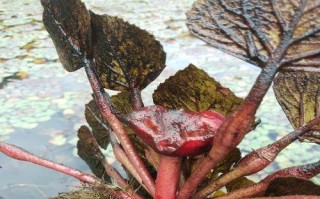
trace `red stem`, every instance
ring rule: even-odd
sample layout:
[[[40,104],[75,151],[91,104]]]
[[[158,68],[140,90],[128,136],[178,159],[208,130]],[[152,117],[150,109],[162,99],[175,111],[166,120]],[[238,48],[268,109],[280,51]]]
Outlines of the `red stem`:
[[[79,179],[81,181],[92,184],[99,182],[99,179],[89,174],[84,173],[80,171],[64,165],[63,164],[59,164],[43,158],[36,156],[25,150],[21,148],[14,145],[9,144],[2,142],[0,142],[0,151],[10,157],[18,160],[25,161],[40,165],[57,171]]]
[[[238,189],[224,196],[218,198],[221,199],[235,199],[246,198],[258,195],[260,195],[264,194],[264,193],[271,181],[277,178],[282,177],[296,177],[304,179],[309,179],[320,173],[320,161],[314,163],[301,166],[298,166],[286,168],[278,171],[268,176],[264,179],[258,183],[245,188]]]
[[[142,108],[143,106],[144,108],[144,106],[141,96],[141,90],[137,88],[134,88],[130,89],[131,93],[131,97],[133,108],[134,110],[138,110]]]
[[[269,64],[274,64],[262,70],[248,96],[241,106],[229,117],[224,121],[217,131],[216,135],[213,139],[213,145],[210,152],[208,154],[203,160],[185,183],[179,192],[178,199],[183,199],[190,198],[191,195],[200,183],[205,179],[207,175],[217,164],[223,160],[234,147],[238,145],[245,135],[250,126],[253,122],[254,115],[262,100],[268,90],[277,71],[277,66],[273,63]]]
[[[92,64],[89,60],[85,66],[86,72],[93,91],[99,109],[101,114],[108,122],[115,133],[126,153],[131,162],[134,166],[139,174],[142,180],[144,185],[147,187],[147,191],[154,197],[155,193],[155,185],[154,181],[151,176],[134,147],[131,141],[125,131],[122,124],[118,119],[111,111],[109,105],[106,100],[103,94],[107,95],[101,86],[92,67]]]
[[[179,182],[180,176],[181,161],[182,161],[181,157],[174,157],[162,155],[160,155],[160,162],[158,171],[157,175],[156,186],[156,199],[175,199]]]
[[[320,116],[311,121],[307,124],[299,128],[283,137],[279,140],[274,143],[267,146],[254,151],[242,158],[235,168],[233,170],[214,181],[193,196],[193,198],[199,199],[204,198],[211,193],[219,189],[229,183],[241,177],[253,174],[258,172],[267,167],[277,156],[281,151],[291,143],[296,140],[301,136],[308,132],[314,126],[320,123]]]

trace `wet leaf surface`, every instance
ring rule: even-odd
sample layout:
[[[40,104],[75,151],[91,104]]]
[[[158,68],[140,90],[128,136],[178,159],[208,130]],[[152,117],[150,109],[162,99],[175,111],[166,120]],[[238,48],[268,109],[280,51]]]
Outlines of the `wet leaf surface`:
[[[274,81],[274,86],[273,88],[277,99],[282,108],[293,127],[296,128],[307,123],[311,120],[320,115],[320,72],[287,71],[283,71],[278,74]],[[315,130],[304,135],[299,139],[320,144],[320,124],[314,128]]]
[[[79,130],[78,129],[78,134],[79,140],[77,144],[78,154],[87,164],[96,176],[105,180],[110,181],[110,178],[106,175],[102,161],[104,157],[97,144],[95,144],[96,141],[91,134],[89,128],[85,126],[81,126]]]
[[[83,57],[91,52],[91,31],[90,16],[88,11],[85,6],[81,1],[77,0],[63,1],[65,0],[42,0],[41,2],[44,8],[43,16],[43,20],[44,24],[52,39],[54,43],[61,62],[66,70],[70,72],[77,70],[84,66]]]
[[[96,69],[101,82],[105,88],[116,90],[126,90],[129,88],[136,88],[143,89],[158,76],[165,66],[165,60],[166,56],[162,48],[162,45],[150,34],[148,32],[128,23],[119,18],[106,15],[97,15],[91,12],[92,23],[93,51],[96,62]]]
[[[265,192],[265,196],[270,196],[268,197],[275,196],[298,195],[311,195],[320,196],[320,186],[315,184],[312,182],[308,180],[292,177],[284,177],[282,178],[278,178],[272,181],[271,182]]]
[[[172,76],[163,83],[159,85],[153,94],[153,99],[155,104],[164,106],[173,109],[181,109],[196,111],[202,111],[212,109],[224,115],[228,115],[240,105],[243,100],[235,95],[227,88],[223,87],[220,83],[216,81],[212,78],[204,71],[191,64],[183,70],[179,71],[173,76]]]
[[[135,129],[140,138],[156,151],[162,154],[169,155],[182,156],[195,155],[203,153],[210,149],[213,136],[217,129],[223,121],[224,117],[216,112],[208,111],[199,112],[171,110],[161,106],[149,106],[134,112],[126,118],[131,126]]]
[[[219,49],[237,57],[260,67],[264,67],[266,62],[275,54],[278,47],[284,45],[288,45],[287,51],[281,63],[282,67],[320,67],[320,51],[319,47],[320,39],[320,19],[318,16],[320,12],[320,1],[314,1],[284,0],[285,1],[267,0],[199,0],[194,3],[192,8],[187,14],[188,21],[187,24],[190,31],[198,37],[213,46]]]

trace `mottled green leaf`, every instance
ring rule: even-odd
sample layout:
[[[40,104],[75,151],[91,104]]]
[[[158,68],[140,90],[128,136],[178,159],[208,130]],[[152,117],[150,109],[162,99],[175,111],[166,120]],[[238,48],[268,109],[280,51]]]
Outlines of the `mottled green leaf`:
[[[212,109],[224,115],[228,115],[240,105],[243,100],[235,95],[227,88],[223,87],[220,83],[216,81],[212,78],[204,71],[199,69],[191,63],[188,67],[183,70],[179,71],[173,76],[166,80],[164,83],[160,84],[153,94],[153,99],[155,104],[165,106],[169,108],[176,109],[183,109],[195,111],[202,111]]]
[[[113,104],[115,109],[118,113],[125,114],[131,113],[133,110],[132,104],[131,101],[131,96],[129,91],[122,91],[122,92],[118,94],[111,97],[112,104]]]
[[[107,124],[107,123],[103,118],[101,115],[96,103],[94,100],[92,100],[87,104],[85,106],[85,116],[88,123],[92,130],[92,132],[97,141],[102,148],[106,149],[110,141],[110,137],[109,134],[111,130],[111,129]]]
[[[272,180],[265,192],[265,196],[277,196],[296,195],[315,195],[320,196],[320,186],[315,184],[312,182],[308,180],[292,177],[283,177]]]
[[[43,17],[43,22],[53,41],[55,46],[61,62],[66,70],[70,72],[75,71],[84,66],[83,57],[91,52],[91,31],[90,16],[88,11],[83,3],[79,0],[40,0],[44,8]]]
[[[283,110],[286,114],[291,124],[295,129],[307,123],[311,120],[320,115],[320,72],[316,72],[294,71],[281,71],[277,76],[274,81],[274,86],[273,88],[277,99]],[[301,137],[301,140],[308,140],[308,141],[320,144],[320,125],[319,125],[313,129],[315,130]]]
[[[263,68],[270,58],[278,57],[275,61],[282,67],[320,67],[320,50],[319,46],[320,42],[320,20],[319,16],[320,12],[320,5],[319,1],[283,0],[279,1],[275,0],[197,0],[194,4],[192,8],[187,14],[187,26],[191,32],[201,39],[215,47],[246,61]],[[278,56],[284,53],[284,56]]]
[[[242,177],[238,179],[233,181],[226,185],[227,192],[231,192],[238,189],[250,186],[251,185],[255,184],[254,182],[245,177]]]
[[[79,140],[77,144],[78,154],[87,164],[95,175],[100,178],[102,178],[106,180],[110,180],[108,176],[106,175],[104,167],[101,161],[105,158],[99,148],[98,144],[95,143],[96,141],[92,135],[88,127],[82,125],[78,131],[78,134]]]
[[[93,51],[96,63],[96,70],[100,80],[104,87],[113,90],[126,90],[130,88],[134,88],[143,89],[158,76],[165,66],[165,54],[160,43],[150,34],[146,31],[128,23],[119,18],[106,15],[97,15],[91,12],[92,25]]]

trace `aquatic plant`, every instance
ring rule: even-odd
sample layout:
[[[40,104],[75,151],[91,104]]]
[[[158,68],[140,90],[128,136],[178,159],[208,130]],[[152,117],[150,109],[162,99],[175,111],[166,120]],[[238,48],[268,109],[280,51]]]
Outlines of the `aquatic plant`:
[[[95,176],[40,158],[12,145],[0,142],[0,151],[14,158],[48,167],[75,177],[84,182],[96,185],[100,191],[107,191],[112,196],[122,198],[157,198],[176,199],[217,197],[226,198],[244,198],[258,196],[307,195],[319,195],[319,187],[306,180],[320,174],[320,161],[279,170],[256,183],[244,177],[258,172],[267,167],[283,149],[296,140],[320,143],[320,24],[320,2],[308,0],[197,0],[187,15],[187,26],[192,33],[212,46],[261,68],[260,73],[246,98],[241,99],[204,72],[192,64],[168,79],[157,88],[153,95],[155,105],[144,107],[140,92],[157,77],[165,67],[166,55],[160,43],[149,33],[116,17],[105,15],[98,15],[88,10],[80,0],[41,0],[44,9],[43,22],[53,41],[63,67],[71,73],[83,67],[93,90],[94,99],[87,104],[85,115],[90,127],[82,126],[78,132],[78,154],[91,168]],[[255,116],[256,112],[272,83],[275,95],[295,130],[270,145],[255,150],[242,158],[237,146],[247,133],[251,133],[260,122]],[[123,166],[128,174],[125,178],[121,174],[107,162],[100,148],[107,148],[110,143],[116,158]],[[120,91],[120,93],[111,97],[105,89]],[[115,181],[117,186],[100,186],[111,182]],[[285,187],[285,193],[277,189],[280,185]],[[304,188],[296,189],[303,183],[308,184]],[[313,198],[313,196],[298,196],[302,198]],[[227,193],[221,191],[226,186]],[[295,196],[286,196],[285,198],[295,198]]]

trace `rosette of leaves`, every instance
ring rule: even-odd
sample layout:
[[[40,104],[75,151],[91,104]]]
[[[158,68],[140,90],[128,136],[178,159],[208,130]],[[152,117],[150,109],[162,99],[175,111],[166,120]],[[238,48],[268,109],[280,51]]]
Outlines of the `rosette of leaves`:
[[[216,81],[204,71],[191,64],[183,70],[177,72],[176,74],[168,78],[164,83],[160,84],[153,94],[153,100],[155,104],[164,106],[173,109],[181,109],[195,111],[203,111],[211,109],[224,115],[228,115],[240,105],[243,100],[235,95],[234,93],[227,88],[223,87],[220,83]],[[206,181],[199,187],[204,186],[210,181],[214,180],[222,174],[228,173],[232,167],[236,163],[240,160],[241,156],[239,149],[235,149],[230,153],[228,157],[215,168],[208,177]],[[183,165],[183,173],[187,178],[194,168],[200,163],[203,155],[190,157],[185,159]]]
[[[213,46],[232,55],[262,68],[264,68],[268,65],[275,64],[280,68],[299,68],[314,67],[316,68],[320,66],[320,50],[319,45],[320,41],[320,20],[319,16],[320,10],[320,1],[298,0],[285,0],[281,1],[275,0],[197,0],[187,15],[188,20],[187,25],[190,31],[196,36]]]
[[[135,88],[140,90],[144,88],[158,76],[165,66],[165,60],[166,56],[160,43],[148,32],[126,22],[119,18],[106,15],[98,15],[88,11],[83,3],[79,0],[72,0],[68,1],[60,0],[42,0],[41,2],[44,8],[43,17],[44,24],[54,43],[60,59],[65,69],[70,72],[75,71],[84,66],[91,64],[95,69],[99,79],[104,88],[121,91]]]
[[[290,122],[292,126],[296,129],[314,119],[317,117],[320,117],[320,72],[312,71],[281,71],[277,76],[274,81],[274,86],[273,88],[277,99],[282,108]],[[305,135],[300,137],[301,142],[305,140],[311,142],[320,144],[320,125],[318,125]]]
[[[191,64],[188,67],[178,72],[173,76],[167,79],[164,83],[160,84],[153,94],[153,100],[155,104],[164,106],[173,109],[182,109],[196,111],[204,111],[210,109],[212,109],[224,115],[228,115],[234,110],[242,103],[242,99],[234,95],[232,91],[227,88],[223,87],[220,83],[216,81],[211,77],[204,71]]]

